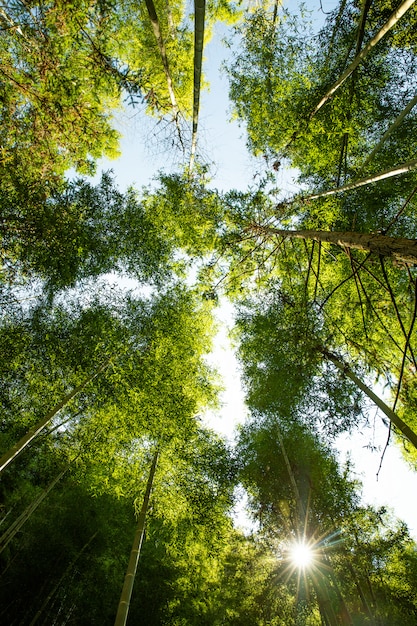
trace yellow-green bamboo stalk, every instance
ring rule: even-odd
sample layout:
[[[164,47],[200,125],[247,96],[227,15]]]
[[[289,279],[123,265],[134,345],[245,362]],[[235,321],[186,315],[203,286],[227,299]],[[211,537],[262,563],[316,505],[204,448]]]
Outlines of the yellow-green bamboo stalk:
[[[40,433],[45,427],[64,406],[65,406],[109,365],[111,359],[109,359],[103,363],[95,373],[89,376],[79,385],[73,389],[70,393],[63,397],[61,401],[52,409],[34,426],[11,448],[0,458],[0,473],[13,461],[20,455],[23,451]]]
[[[389,31],[406,12],[410,7],[414,4],[415,0],[405,0],[393,13],[385,24],[371,40],[367,44],[348,67],[345,71],[321,99],[309,116],[312,118],[335,92],[353,72],[360,63],[368,54],[373,48]]]
[[[145,530],[145,526],[146,516],[158,458],[158,450],[154,455],[148,479],[143,503],[139,514],[137,526],[133,542],[129,561],[124,582],[114,626],[125,626],[127,621],[128,614],[133,587],[142,544]]]

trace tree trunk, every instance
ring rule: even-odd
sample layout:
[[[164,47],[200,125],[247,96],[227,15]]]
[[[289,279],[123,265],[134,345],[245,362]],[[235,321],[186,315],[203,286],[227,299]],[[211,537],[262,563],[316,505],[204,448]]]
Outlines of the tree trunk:
[[[194,163],[197,141],[197,135],[199,111],[201,83],[202,63],[203,46],[204,42],[205,10],[205,0],[195,0],[195,27],[194,50],[194,80],[193,103],[192,139],[189,170],[190,175],[194,165]]]
[[[318,350],[362,390],[378,407],[386,416],[390,421],[417,450],[417,435],[393,410],[366,385],[363,382],[340,358],[323,347],[319,347]]]
[[[0,473],[13,461],[20,455],[23,451],[44,428],[62,408],[66,405],[95,378],[109,365],[111,359],[109,359],[102,364],[96,372],[85,379],[81,384],[76,387],[68,394],[34,426],[7,452],[0,458]]]
[[[327,91],[310,115],[308,119],[312,119],[314,116],[327,101],[345,81],[352,73],[373,48],[397,22],[413,4],[415,0],[405,0],[394,12],[383,27],[378,32],[368,43],[356,57],[332,87]]]
[[[414,265],[417,264],[417,240],[398,237],[391,237],[380,234],[349,232],[306,230],[287,230],[255,224],[251,224],[248,229],[260,234],[271,235],[276,235],[286,238],[295,238],[307,240],[314,240],[320,242],[325,242],[338,245],[343,248],[356,249],[373,253],[380,256],[389,257],[402,262]]]
[[[326,626],[339,626],[339,622],[335,613],[325,580],[324,576],[317,578],[313,575],[311,578],[316,596],[320,614],[323,621],[325,622]]]
[[[147,483],[146,489],[142,506],[139,514],[137,527],[133,542],[129,561],[115,621],[115,626],[125,626],[127,620],[131,597],[140,553],[144,535],[147,510],[158,458],[158,450],[154,455]]]

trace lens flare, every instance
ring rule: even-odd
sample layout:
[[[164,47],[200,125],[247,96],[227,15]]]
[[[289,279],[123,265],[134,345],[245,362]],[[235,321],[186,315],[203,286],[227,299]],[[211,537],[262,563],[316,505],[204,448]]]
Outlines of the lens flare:
[[[303,542],[299,542],[292,545],[290,549],[290,558],[294,566],[300,569],[304,569],[310,565],[313,560],[313,551],[311,547]]]

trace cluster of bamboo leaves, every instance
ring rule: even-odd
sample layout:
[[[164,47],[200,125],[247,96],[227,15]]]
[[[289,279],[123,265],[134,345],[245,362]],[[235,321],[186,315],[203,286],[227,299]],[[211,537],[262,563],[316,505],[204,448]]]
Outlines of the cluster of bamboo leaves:
[[[116,624],[337,626],[343,624],[414,625],[417,617],[417,550],[406,526],[385,509],[364,505],[349,467],[341,467],[332,446],[336,437],[367,423],[369,405],[378,407],[396,442],[413,465],[417,448],[415,326],[417,311],[417,246],[415,238],[415,170],[416,8],[412,1],[341,0],[319,33],[310,30],[308,16],[267,2],[245,10],[226,2],[195,2],[193,17],[185,3],[126,0],[8,0],[0,4],[0,213],[1,217],[0,316],[0,494],[0,620],[6,624]],[[236,23],[228,71],[232,106],[248,130],[248,147],[267,166],[256,189],[220,192],[207,183],[207,168],[199,156],[197,137],[203,49],[218,19]],[[183,158],[177,172],[161,174],[148,188],[121,191],[110,172],[94,185],[88,177],[100,156],[117,156],[119,137],[113,126],[115,111],[126,106],[154,118]],[[236,304],[235,336],[249,413],[232,446],[205,426],[204,413],[219,408],[219,380],[206,361],[215,334],[214,313],[218,300],[228,297]],[[234,526],[232,514],[238,488],[246,490],[254,528],[248,536]],[[298,539],[314,546],[313,568],[300,574],[288,558],[289,546]],[[297,167],[300,192],[290,198],[278,194],[273,173],[286,166]],[[378,377],[392,394],[382,400],[372,388]]]

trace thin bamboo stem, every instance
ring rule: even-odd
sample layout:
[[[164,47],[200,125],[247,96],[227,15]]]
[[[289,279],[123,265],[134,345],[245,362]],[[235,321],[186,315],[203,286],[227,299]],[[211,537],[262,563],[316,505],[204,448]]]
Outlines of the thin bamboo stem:
[[[145,526],[146,516],[158,458],[158,450],[154,455],[148,479],[143,503],[139,514],[136,532],[134,538],[124,583],[120,599],[114,626],[125,626],[127,621],[128,614],[133,587],[142,544],[145,530]]]

